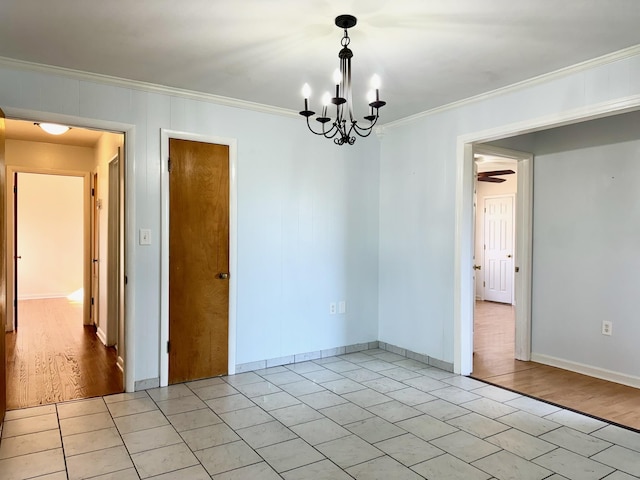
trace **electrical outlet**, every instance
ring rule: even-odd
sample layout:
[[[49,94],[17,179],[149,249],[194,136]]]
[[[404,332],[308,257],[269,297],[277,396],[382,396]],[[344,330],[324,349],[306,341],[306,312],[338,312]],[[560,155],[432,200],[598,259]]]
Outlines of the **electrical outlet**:
[[[337,311],[337,306],[335,302],[331,302],[329,308],[329,312],[331,315],[335,315]]]
[[[343,300],[338,303],[338,313],[341,314],[345,314],[346,312],[346,301]]]
[[[604,335],[611,336],[612,334],[612,322],[610,321],[603,321],[602,324],[602,334]]]

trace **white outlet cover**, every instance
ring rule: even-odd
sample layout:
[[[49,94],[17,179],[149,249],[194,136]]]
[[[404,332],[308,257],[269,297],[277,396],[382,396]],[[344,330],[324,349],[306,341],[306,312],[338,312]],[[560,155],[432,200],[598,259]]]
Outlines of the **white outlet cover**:
[[[151,245],[151,230],[149,229],[140,229],[139,234],[139,244],[142,245]]]
[[[338,305],[338,312],[339,314],[343,314],[346,313],[346,302],[344,301],[340,301]]]

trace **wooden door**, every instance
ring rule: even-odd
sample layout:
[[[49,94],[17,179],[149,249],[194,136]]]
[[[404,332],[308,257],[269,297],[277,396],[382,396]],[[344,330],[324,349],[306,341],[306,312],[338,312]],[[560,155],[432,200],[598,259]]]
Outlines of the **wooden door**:
[[[513,289],[513,240],[514,236],[513,221],[514,208],[513,210],[514,196],[489,197],[485,198],[484,226],[485,270],[485,289],[484,296],[485,300],[511,304]]]
[[[229,241],[229,146],[174,139],[170,139],[169,146],[170,165],[169,186],[169,384],[226,374],[228,366]]]
[[[5,339],[6,315],[6,264],[5,266],[6,252],[5,211],[5,192],[6,188],[4,151],[5,141],[5,132],[4,113],[0,108],[0,424],[3,421],[6,408],[6,362]]]

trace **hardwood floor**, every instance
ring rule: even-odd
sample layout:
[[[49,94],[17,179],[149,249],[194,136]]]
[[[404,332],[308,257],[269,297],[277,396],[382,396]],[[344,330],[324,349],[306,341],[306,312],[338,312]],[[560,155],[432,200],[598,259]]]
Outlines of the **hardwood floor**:
[[[82,305],[71,302],[65,298],[26,300],[18,302],[19,327],[17,332],[7,332],[6,337],[7,367],[7,410],[122,392],[123,388],[122,372],[116,365],[117,355],[115,349],[105,347],[96,336],[94,327],[82,325]]]
[[[474,351],[474,368],[472,377],[537,398],[613,422],[640,430],[640,389],[635,388],[532,362],[514,360],[514,308],[510,305],[487,302],[477,302],[475,312]]]

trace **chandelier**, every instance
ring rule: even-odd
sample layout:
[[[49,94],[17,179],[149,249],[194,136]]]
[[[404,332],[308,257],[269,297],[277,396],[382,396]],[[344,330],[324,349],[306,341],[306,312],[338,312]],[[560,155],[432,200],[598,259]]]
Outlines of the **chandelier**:
[[[348,47],[350,40],[347,30],[357,24],[357,18],[351,15],[341,15],[335,18],[335,25],[344,30],[344,35],[341,41],[342,48],[339,52],[340,66],[334,73],[333,78],[335,85],[335,97],[331,97],[330,93],[326,92],[322,98],[322,114],[314,119],[320,124],[318,132],[311,127],[310,119],[316,112],[309,110],[309,99],[311,92],[309,85],[305,84],[302,91],[304,99],[304,110],[298,113],[306,118],[307,126],[312,133],[331,139],[338,145],[348,144],[353,145],[356,139],[356,134],[361,137],[369,136],[378,119],[378,110],[387,103],[379,99],[380,78],[376,75],[372,76],[371,89],[367,96],[370,113],[363,118],[369,123],[365,126],[359,125],[354,118],[352,102],[351,73],[351,60],[354,54]],[[335,118],[328,117],[328,109],[331,104],[335,105]]]

